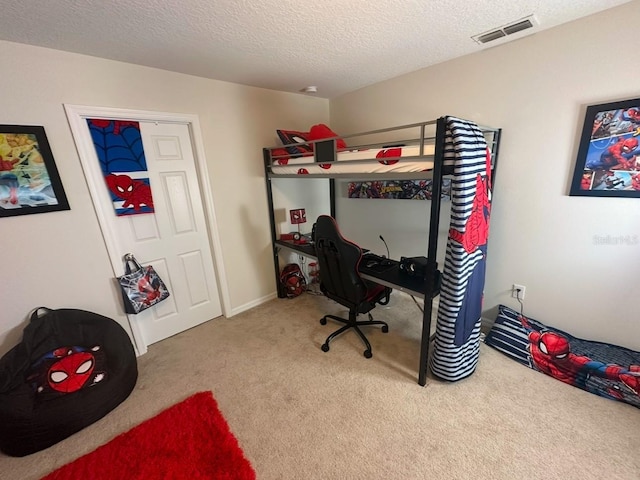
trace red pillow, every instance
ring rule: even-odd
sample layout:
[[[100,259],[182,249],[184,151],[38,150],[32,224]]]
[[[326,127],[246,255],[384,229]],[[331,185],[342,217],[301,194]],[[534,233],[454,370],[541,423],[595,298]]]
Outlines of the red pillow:
[[[310,142],[339,136],[334,132],[325,124],[312,125],[309,132],[305,132],[284,130],[277,130],[277,134],[289,152],[295,154],[303,154],[313,152],[313,144],[306,144],[303,142]],[[335,140],[338,149],[347,149],[346,143],[343,139],[339,138]],[[294,146],[290,144],[299,144]]]
[[[339,136],[326,125],[324,124],[318,124],[312,126],[309,133],[310,140],[318,140],[331,138]],[[338,149],[346,149],[347,145],[345,141],[341,138],[336,138],[336,145]]]

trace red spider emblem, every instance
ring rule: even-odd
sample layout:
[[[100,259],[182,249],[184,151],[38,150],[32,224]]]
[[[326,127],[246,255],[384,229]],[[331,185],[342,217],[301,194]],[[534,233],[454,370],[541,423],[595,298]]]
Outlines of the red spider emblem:
[[[392,165],[398,163],[397,157],[400,157],[402,153],[402,148],[391,148],[382,150],[377,153],[376,157],[381,164],[386,165]],[[393,158],[396,158],[392,160],[385,160],[390,157]]]

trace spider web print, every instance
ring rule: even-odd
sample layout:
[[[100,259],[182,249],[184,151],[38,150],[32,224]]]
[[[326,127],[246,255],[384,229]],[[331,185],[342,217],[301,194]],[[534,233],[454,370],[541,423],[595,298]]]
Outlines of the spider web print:
[[[147,166],[138,122],[119,120],[95,119],[86,119],[90,131],[96,153],[117,215],[119,216],[154,212],[153,202],[147,170]]]

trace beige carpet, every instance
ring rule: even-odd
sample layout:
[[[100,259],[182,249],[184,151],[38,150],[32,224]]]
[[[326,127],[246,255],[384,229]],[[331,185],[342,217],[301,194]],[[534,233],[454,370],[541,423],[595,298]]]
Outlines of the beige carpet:
[[[324,327],[317,322],[324,312],[341,312],[341,308],[323,297],[307,295],[291,300],[275,300],[230,319],[218,319],[150,347],[149,352],[139,359],[140,376],[134,392],[123,404],[100,421],[51,448],[23,458],[0,457],[0,479],[35,479],[91,450],[195,392],[210,389],[260,479],[549,479],[574,480],[607,479],[640,480],[640,409],[585,393],[518,364],[483,344],[478,369],[471,377],[453,384],[429,379],[425,389],[417,384],[420,326],[420,311],[408,297],[394,294],[390,306],[376,308],[375,318],[388,320],[391,332],[384,334],[374,327],[368,335],[373,347],[373,359],[364,359],[360,341],[352,331],[335,340],[327,354],[318,347],[337,326],[331,322]]]

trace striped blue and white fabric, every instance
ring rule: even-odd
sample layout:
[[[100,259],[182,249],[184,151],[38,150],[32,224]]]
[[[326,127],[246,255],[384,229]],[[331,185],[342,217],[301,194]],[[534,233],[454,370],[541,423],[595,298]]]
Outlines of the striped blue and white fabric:
[[[454,166],[451,189],[451,220],[443,270],[434,346],[430,360],[430,368],[434,375],[444,380],[455,381],[466,377],[475,371],[479,356],[482,298],[484,286],[486,253],[490,205],[490,158],[484,136],[476,124],[453,117],[445,117],[446,131],[444,151],[444,164]]]

